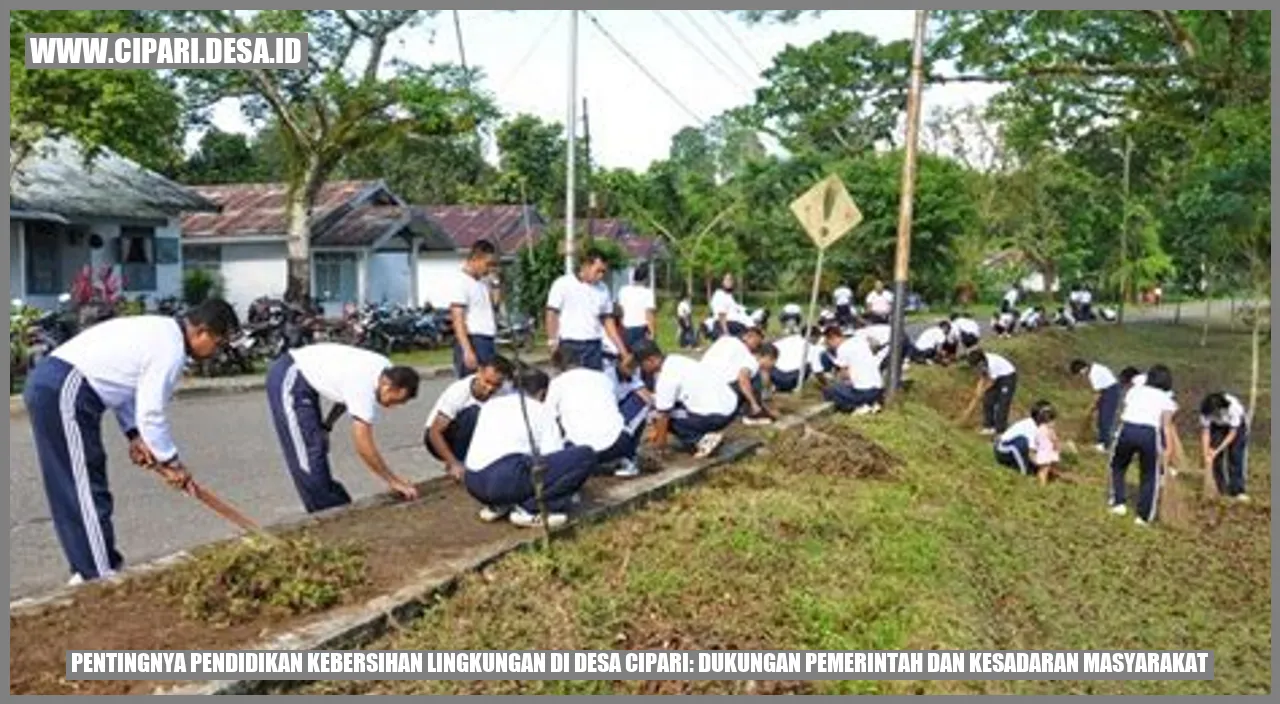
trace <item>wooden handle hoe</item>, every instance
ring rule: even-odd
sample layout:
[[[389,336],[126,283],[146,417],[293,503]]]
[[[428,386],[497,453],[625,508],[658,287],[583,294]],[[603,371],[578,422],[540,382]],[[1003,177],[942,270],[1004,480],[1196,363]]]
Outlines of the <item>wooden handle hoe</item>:
[[[202,487],[194,479],[190,479],[181,490],[199,501],[223,518],[244,530],[266,540],[273,542],[278,541],[278,537],[266,532],[255,522],[236,509],[209,490]],[[159,474],[158,468],[154,466],[151,468]]]

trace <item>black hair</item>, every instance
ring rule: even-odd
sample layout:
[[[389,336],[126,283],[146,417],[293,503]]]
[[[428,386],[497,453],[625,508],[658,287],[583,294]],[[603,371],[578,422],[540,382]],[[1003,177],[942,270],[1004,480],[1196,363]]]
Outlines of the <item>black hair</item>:
[[[607,263],[605,255],[599,248],[590,245],[582,254],[579,260],[579,267],[600,261],[604,261]]]
[[[549,386],[550,380],[548,375],[540,369],[523,365],[516,375],[515,384],[519,390],[528,396],[539,397],[545,393]]]
[[[486,367],[494,369],[505,378],[511,378],[514,372],[514,367],[511,361],[500,355],[496,355],[486,362],[482,362],[479,366],[483,368]]]
[[[1230,404],[1224,392],[1215,392],[1207,395],[1202,401],[1200,408],[1201,415],[1207,416],[1211,416],[1228,408]]]
[[[225,300],[218,298],[210,298],[191,309],[186,313],[185,318],[188,326],[205,328],[210,334],[220,338],[227,338],[234,334],[240,327],[239,318],[233,307]]]
[[[1168,367],[1162,364],[1153,365],[1148,371],[1146,385],[1168,392],[1173,390],[1173,379],[1171,371]]]
[[[406,391],[407,399],[411,400],[417,397],[420,383],[420,376],[416,369],[408,366],[398,365],[384,369],[381,375],[392,387]]]
[[[837,325],[830,325],[823,329],[823,336],[828,337],[843,336],[843,330]]]
[[[650,340],[640,340],[632,347],[632,354],[637,361],[642,362],[655,357],[660,359],[664,357],[664,353],[656,343]]]
[[[578,354],[563,346],[559,346],[551,356],[551,362],[553,366],[560,371],[563,372],[580,366],[580,359]]]
[[[1086,360],[1077,358],[1072,360],[1069,365],[1069,367],[1071,374],[1079,374],[1089,368],[1089,364]]]
[[[1046,400],[1042,400],[1034,404],[1031,410],[1031,416],[1034,422],[1038,425],[1044,425],[1056,419],[1056,410],[1050,402]]]
[[[966,360],[969,365],[976,368],[985,368],[987,364],[985,352],[980,348],[975,348],[967,353]]]
[[[473,259],[483,256],[491,255],[495,255],[497,251],[496,247],[492,242],[487,239],[479,239],[471,247],[469,257]]]
[[[951,325],[949,320],[943,320],[938,322],[938,327],[946,331],[950,331]]]
[[[1127,366],[1121,370],[1119,374],[1119,379],[1122,383],[1127,384],[1131,383],[1134,377],[1138,376],[1141,373],[1139,369],[1133,366]]]
[[[777,348],[773,343],[765,342],[757,349],[755,353],[757,357],[777,359],[779,353]]]
[[[633,283],[641,283],[648,278],[649,268],[647,264],[642,264],[634,268],[631,278]]]

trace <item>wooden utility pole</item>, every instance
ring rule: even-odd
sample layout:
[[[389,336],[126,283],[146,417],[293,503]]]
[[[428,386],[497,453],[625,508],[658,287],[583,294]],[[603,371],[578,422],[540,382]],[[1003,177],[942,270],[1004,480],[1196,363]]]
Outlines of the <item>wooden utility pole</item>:
[[[911,68],[907,107],[906,141],[902,177],[893,289],[894,300],[890,346],[890,379],[886,394],[887,399],[893,396],[901,384],[903,342],[905,333],[904,322],[909,265],[919,126],[920,119],[923,63],[923,48],[928,14],[928,10],[916,10],[915,15]]]
[[[1131,155],[1133,147],[1131,137],[1126,134],[1123,156],[1123,200],[1122,223],[1120,234],[1120,299],[1118,309],[1118,323],[1123,325],[1128,292],[1129,279],[1128,274],[1128,225],[1130,209],[1130,173]]]

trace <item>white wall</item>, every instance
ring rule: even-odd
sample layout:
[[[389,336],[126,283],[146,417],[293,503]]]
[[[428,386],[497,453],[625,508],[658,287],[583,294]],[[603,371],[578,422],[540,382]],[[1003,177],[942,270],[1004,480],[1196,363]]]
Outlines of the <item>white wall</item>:
[[[24,268],[24,251],[22,239],[24,230],[22,222],[11,220],[10,243],[10,282],[9,286],[10,300],[17,298],[24,298],[23,284]]]
[[[442,302],[442,297],[446,295],[443,284],[451,276],[459,271],[465,259],[464,254],[453,252],[428,252],[419,254],[418,263],[418,289],[419,297],[422,303],[429,303],[437,308],[447,304]]]
[[[371,255],[368,260],[367,301],[373,303],[380,303],[384,302],[400,304],[409,303],[410,283],[410,275],[409,252],[378,252]]]
[[[226,300],[233,305],[242,317],[247,315],[248,307],[253,301],[262,296],[277,297],[283,296],[286,283],[287,269],[287,251],[285,243],[221,244],[221,276]]]
[[[1042,293],[1046,291],[1045,278],[1043,274],[1039,272],[1035,272],[1022,279],[1020,283],[1023,290],[1036,293]],[[1049,289],[1053,292],[1059,291],[1059,282],[1055,279]]]

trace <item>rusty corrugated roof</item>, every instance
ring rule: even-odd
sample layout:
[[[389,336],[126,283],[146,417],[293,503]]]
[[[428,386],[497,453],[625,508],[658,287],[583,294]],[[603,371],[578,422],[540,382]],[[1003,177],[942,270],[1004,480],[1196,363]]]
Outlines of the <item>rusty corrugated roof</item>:
[[[588,233],[593,237],[615,240],[633,259],[650,259],[662,250],[662,243],[658,238],[639,233],[628,221],[620,218],[594,218],[575,221],[575,232],[584,235]],[[556,225],[564,225],[559,220]]]
[[[542,232],[543,220],[532,207],[528,207],[529,232],[525,229],[526,207],[519,205],[429,205],[420,207],[443,233],[450,237],[458,249],[468,249],[479,240],[486,239],[494,243],[503,254],[517,250],[528,238],[536,241]]]
[[[190,188],[222,206],[220,213],[185,213],[182,220],[184,238],[195,240],[206,237],[283,237],[286,233],[287,220],[285,210],[288,185],[281,183],[257,183],[252,184],[198,185]],[[311,219],[313,226],[354,201],[357,197],[381,186],[379,181],[335,181],[324,184],[318,195]]]

